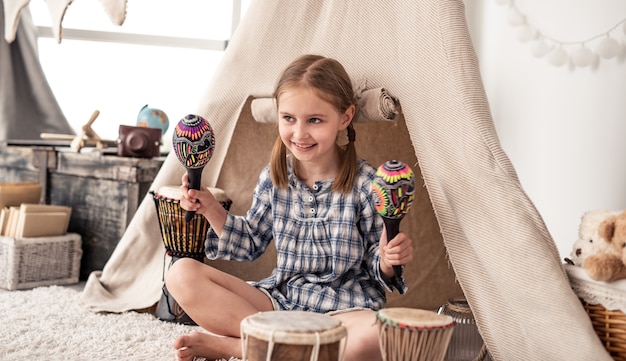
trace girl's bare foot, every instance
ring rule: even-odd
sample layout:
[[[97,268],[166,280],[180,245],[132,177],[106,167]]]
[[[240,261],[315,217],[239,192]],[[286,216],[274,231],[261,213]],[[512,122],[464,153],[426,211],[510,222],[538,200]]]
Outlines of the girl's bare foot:
[[[193,332],[188,334],[180,336],[176,339],[173,345],[176,350],[177,359],[180,361],[193,361],[195,356],[202,357],[211,360],[223,358],[228,360],[232,357],[236,357],[241,358],[241,347],[240,338],[230,337],[226,337],[200,332]]]

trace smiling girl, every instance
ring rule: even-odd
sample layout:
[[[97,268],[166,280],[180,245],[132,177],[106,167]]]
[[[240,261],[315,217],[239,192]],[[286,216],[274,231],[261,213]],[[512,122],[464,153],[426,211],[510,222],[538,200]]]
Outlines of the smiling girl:
[[[278,137],[268,166],[262,171],[254,191],[252,205],[245,217],[229,214],[207,189],[189,190],[187,175],[183,176],[181,207],[202,214],[211,225],[206,244],[207,258],[249,261],[259,258],[273,240],[277,251],[276,265],[271,275],[257,282],[247,282],[190,258],[180,259],[171,266],[166,277],[167,288],[184,310],[198,325],[219,336],[198,332],[180,336],[174,343],[179,360],[192,360],[195,355],[211,359],[241,357],[240,322],[246,317],[261,311],[294,310],[326,313],[341,320],[348,332],[345,360],[381,360],[374,312],[386,305],[385,290],[407,291],[404,280],[394,274],[393,265],[405,265],[412,260],[412,240],[401,232],[391,240],[387,240],[382,220],[376,213],[371,187],[376,169],[357,157],[354,145],[355,133],[351,123],[356,111],[356,101],[350,78],[341,64],[333,59],[315,55],[304,55],[292,62],[283,72],[274,92],[278,109]],[[342,147],[338,145],[338,133],[347,129],[348,143]]]

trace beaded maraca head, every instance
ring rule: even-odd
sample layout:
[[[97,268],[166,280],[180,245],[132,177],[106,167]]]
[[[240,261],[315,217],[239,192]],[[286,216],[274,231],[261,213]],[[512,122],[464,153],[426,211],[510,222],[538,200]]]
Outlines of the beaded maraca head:
[[[179,160],[187,170],[189,184],[188,188],[199,190],[201,185],[201,178],[203,169],[212,157],[215,145],[215,139],[213,131],[208,121],[200,116],[189,114],[179,121],[174,130],[173,135],[173,149],[176,155]],[[195,216],[195,211],[187,211],[185,219],[188,223]]]
[[[372,190],[374,194],[376,211],[381,215],[384,222],[387,233],[387,240],[392,240],[399,232],[399,226],[403,218],[410,208],[414,198],[415,188],[413,171],[404,163],[396,160],[392,160],[384,163],[378,167],[372,185]],[[402,267],[394,264],[393,268],[397,277],[401,277],[402,271]]]
[[[375,194],[376,208],[377,212],[382,216],[386,218],[402,218],[407,213],[411,206],[414,198],[415,191],[414,174],[410,167],[400,161],[394,160],[386,162],[378,167],[373,183],[372,188]]]
[[[189,114],[179,121],[174,130],[173,135],[173,149],[180,162],[188,169],[192,169],[203,168],[209,161],[212,157],[215,145],[215,139],[213,131],[208,121],[202,117],[197,115]]]

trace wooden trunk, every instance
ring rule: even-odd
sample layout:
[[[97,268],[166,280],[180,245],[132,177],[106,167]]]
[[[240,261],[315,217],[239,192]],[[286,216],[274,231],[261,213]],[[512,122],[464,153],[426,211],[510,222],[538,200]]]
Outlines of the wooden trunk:
[[[114,155],[105,155],[97,151],[78,153],[72,152],[68,147],[40,146],[0,145],[0,182],[38,181],[42,186],[42,195],[39,203],[71,206],[72,212],[68,232],[79,233],[82,237],[83,253],[79,278],[84,281],[93,270],[101,270],[111,255],[142,200],[149,190],[152,182],[163,162],[163,158],[146,159],[121,157]]]

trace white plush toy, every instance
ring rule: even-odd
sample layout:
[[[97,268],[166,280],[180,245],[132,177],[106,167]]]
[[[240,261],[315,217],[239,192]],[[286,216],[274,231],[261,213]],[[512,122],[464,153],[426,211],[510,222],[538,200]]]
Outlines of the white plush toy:
[[[584,213],[581,218],[581,222],[579,227],[578,238],[575,242],[569,258],[565,259],[566,263],[582,266],[585,259],[589,256],[593,254],[612,252],[610,243],[599,235],[598,230],[601,223],[610,216],[619,214],[619,211],[596,210],[592,210]]]

